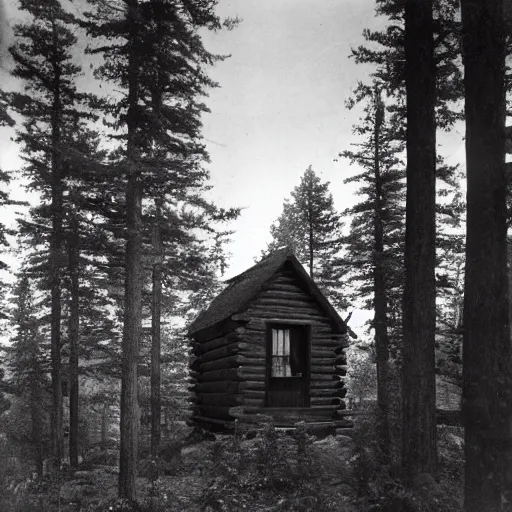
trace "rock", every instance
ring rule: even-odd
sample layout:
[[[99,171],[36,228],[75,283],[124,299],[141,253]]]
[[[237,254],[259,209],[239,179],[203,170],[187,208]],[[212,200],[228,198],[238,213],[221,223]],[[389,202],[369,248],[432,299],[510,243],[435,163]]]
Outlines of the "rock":
[[[316,441],[315,440],[313,444],[317,446],[322,446],[329,445],[331,446],[336,442],[334,437],[332,435]]]
[[[464,439],[461,437],[452,433],[449,433],[447,436],[448,440],[455,445],[460,449],[462,449],[464,446]]]
[[[185,444],[190,445],[188,444],[193,444],[200,443],[204,441],[215,441],[217,437],[213,433],[199,428],[195,428],[187,437],[185,440]]]
[[[108,475],[117,474],[118,474],[119,470],[119,466],[99,466],[92,470],[93,475],[96,477],[100,477]]]
[[[211,450],[211,442],[203,442],[195,445],[183,447],[180,452],[182,460],[185,464],[197,463],[203,461],[209,457]]]
[[[336,488],[340,494],[346,497],[349,497],[354,495],[355,493],[354,489],[349,484],[345,483],[335,483]]]
[[[181,456],[184,457],[192,457],[202,451],[203,451],[200,446],[201,445],[191,445],[193,446],[188,446],[181,449]]]

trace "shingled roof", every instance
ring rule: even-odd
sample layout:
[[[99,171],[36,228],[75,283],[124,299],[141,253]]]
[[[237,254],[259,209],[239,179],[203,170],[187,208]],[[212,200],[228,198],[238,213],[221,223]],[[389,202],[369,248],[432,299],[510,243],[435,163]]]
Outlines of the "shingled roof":
[[[287,247],[274,252],[246,271],[227,281],[228,286],[214,299],[209,307],[198,315],[189,328],[190,335],[219,323],[237,313],[244,311],[248,305],[286,262],[290,262],[309,292],[316,298],[320,305],[329,315],[340,332],[345,332],[347,328],[344,322],[330,303],[325,297],[294,255],[292,250]]]

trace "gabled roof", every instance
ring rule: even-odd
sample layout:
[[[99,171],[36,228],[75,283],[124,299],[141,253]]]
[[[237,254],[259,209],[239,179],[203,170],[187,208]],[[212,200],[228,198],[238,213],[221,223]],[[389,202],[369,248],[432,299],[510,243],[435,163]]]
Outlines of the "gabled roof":
[[[291,249],[287,247],[274,252],[246,271],[227,281],[228,285],[212,302],[208,309],[198,315],[189,328],[189,335],[217,324],[246,309],[252,299],[256,297],[263,288],[284,265],[289,262],[298,275],[300,280],[308,291],[317,301],[322,308],[331,318],[334,325],[342,333],[347,331],[347,327],[339,315],[298,261]]]

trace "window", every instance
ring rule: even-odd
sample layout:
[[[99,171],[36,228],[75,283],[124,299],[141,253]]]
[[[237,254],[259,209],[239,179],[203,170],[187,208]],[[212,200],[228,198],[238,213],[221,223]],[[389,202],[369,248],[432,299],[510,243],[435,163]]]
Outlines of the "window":
[[[272,364],[271,377],[288,377],[292,376],[290,361],[290,329],[278,329],[272,328]]]
[[[266,343],[267,355],[267,386],[265,398],[265,405],[269,407],[309,407],[309,347],[310,331],[309,326],[282,322],[278,324],[272,324],[268,326]]]

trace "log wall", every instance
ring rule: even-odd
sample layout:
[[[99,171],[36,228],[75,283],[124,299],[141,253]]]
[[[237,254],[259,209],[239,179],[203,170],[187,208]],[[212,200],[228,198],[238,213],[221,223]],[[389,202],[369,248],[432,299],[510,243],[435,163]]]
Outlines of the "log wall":
[[[314,298],[300,284],[292,269],[285,266],[255,298],[244,312],[231,318],[244,324],[228,334],[196,344],[194,352],[196,358],[192,364],[191,381],[194,394],[192,400],[193,417],[196,423],[228,426],[235,418],[255,422],[254,415],[269,413],[280,423],[291,426],[302,417],[305,421],[317,423],[332,422],[342,427],[348,422],[336,413],[345,408],[344,398],[346,393],[343,377],[346,373],[346,358],[343,350],[349,345],[347,335],[335,332],[329,315],[322,311]],[[311,334],[310,387],[310,408],[265,409],[267,368],[266,359],[266,344],[268,324],[282,322],[309,325]]]

